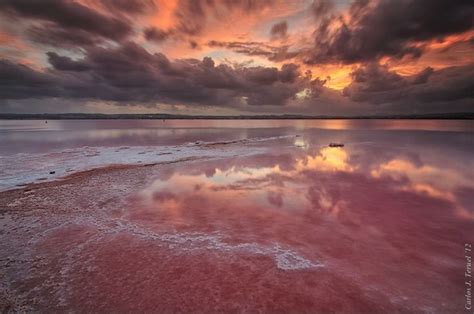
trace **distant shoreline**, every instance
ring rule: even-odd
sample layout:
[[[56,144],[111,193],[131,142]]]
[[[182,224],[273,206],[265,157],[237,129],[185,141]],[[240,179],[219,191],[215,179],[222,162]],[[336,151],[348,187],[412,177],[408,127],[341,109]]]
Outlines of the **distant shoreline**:
[[[249,115],[227,116],[197,115],[184,115],[162,114],[88,114],[84,113],[40,114],[14,114],[6,113],[0,115],[0,120],[107,120],[130,119],[136,119],[175,120],[328,120],[343,119],[347,120],[366,119],[384,119],[413,120],[417,119],[456,120],[470,120],[474,119],[474,113],[457,113],[435,114],[398,115],[381,115],[359,116],[329,116],[283,115]]]

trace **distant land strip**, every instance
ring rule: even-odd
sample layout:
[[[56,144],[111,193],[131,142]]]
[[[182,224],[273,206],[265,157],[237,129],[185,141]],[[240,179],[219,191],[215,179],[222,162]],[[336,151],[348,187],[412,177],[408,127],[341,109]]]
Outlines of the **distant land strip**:
[[[0,119],[7,120],[73,120],[71,119],[84,120],[111,119],[159,119],[164,120],[168,119],[199,120],[262,120],[308,119],[456,119],[469,120],[474,119],[474,112],[472,113],[446,113],[424,114],[414,114],[372,115],[350,116],[340,116],[318,115],[317,116],[284,114],[282,115],[228,115],[224,116],[208,115],[186,115],[164,114],[106,114],[84,113],[54,113],[34,114],[0,113]]]

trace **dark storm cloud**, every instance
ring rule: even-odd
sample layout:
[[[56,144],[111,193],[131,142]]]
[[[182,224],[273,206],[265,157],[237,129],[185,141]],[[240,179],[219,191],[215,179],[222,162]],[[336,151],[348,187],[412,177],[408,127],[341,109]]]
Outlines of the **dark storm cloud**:
[[[0,60],[0,99],[19,99],[27,97],[53,97],[59,94],[58,83],[57,78],[52,75],[35,71],[28,67],[22,65],[18,65],[6,60]]]
[[[465,32],[473,28],[474,14],[474,2],[470,0],[456,0],[452,1],[440,0],[383,0],[377,1],[357,0],[352,3],[348,13],[350,20],[346,21],[342,16],[333,13],[327,1],[318,1],[313,6],[313,10],[319,22],[314,39],[315,46],[305,55],[305,61],[310,64],[318,64],[332,62],[352,63],[372,61],[384,56],[399,58],[408,55],[418,58],[424,51],[423,42],[435,39],[441,39],[447,35]],[[337,28],[333,28],[334,24],[338,24]]]
[[[196,104],[227,106],[239,106],[246,104],[253,106],[266,105],[283,106],[309,83],[309,79],[301,77],[297,66],[293,64],[284,65],[282,69],[262,67],[233,67],[223,64],[216,66],[213,60],[207,57],[202,60],[188,59],[171,61],[161,53],[152,54],[134,43],[128,43],[114,49],[96,47],[88,48],[84,58],[76,60],[52,52],[48,53],[48,60],[53,67],[44,72],[39,72],[25,66],[16,65],[4,60],[0,73],[2,80],[0,87],[0,95],[5,99],[40,97],[87,98],[123,102],[158,102]]]
[[[288,25],[286,21],[282,21],[282,22],[274,24],[271,29],[270,32],[272,39],[279,39],[287,37]]]
[[[126,19],[105,15],[88,7],[76,2],[64,0],[45,0],[41,1],[27,0],[0,0],[0,13],[11,18],[21,18],[21,22],[32,21],[36,22],[28,32],[34,40],[53,45],[60,44],[63,39],[72,44],[76,39],[78,44],[93,44],[97,39],[93,37],[118,41],[122,40],[132,33],[132,28]]]
[[[431,106],[431,108],[436,108],[436,104],[440,104],[439,109],[444,105],[444,110],[448,111],[454,108],[465,111],[472,111],[474,104],[474,65],[458,67],[450,67],[434,71],[432,68],[427,68],[416,75],[405,77],[399,75],[393,72],[389,71],[387,67],[373,63],[368,65],[361,67],[352,73],[353,81],[349,86],[344,89],[343,93],[352,100],[358,102],[366,102],[378,105],[383,105],[387,107],[398,108],[417,109],[417,110]],[[448,102],[451,106],[445,106]]]

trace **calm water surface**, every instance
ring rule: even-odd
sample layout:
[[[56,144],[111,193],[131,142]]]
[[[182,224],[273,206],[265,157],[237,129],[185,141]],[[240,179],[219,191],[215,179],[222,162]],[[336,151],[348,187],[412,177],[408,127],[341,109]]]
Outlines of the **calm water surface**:
[[[412,131],[474,132],[474,125],[473,121],[437,120],[168,120],[164,121],[160,120],[50,120],[46,122],[41,120],[20,120],[16,121],[0,120],[0,153],[4,155],[23,152],[43,152],[58,149],[88,146],[158,145],[179,144],[196,141],[212,141],[227,140],[298,133],[319,130],[333,130],[335,134],[351,133],[355,130],[376,132],[381,130]]]
[[[48,255],[62,247],[69,256],[77,254],[69,268],[66,282],[71,292],[62,296],[63,308],[38,304],[39,309],[59,309],[76,308],[124,311],[133,310],[189,311],[340,312],[463,312],[466,302],[465,293],[466,245],[474,242],[474,129],[472,121],[365,121],[361,120],[307,121],[196,121],[51,121],[4,121],[0,123],[2,169],[6,178],[22,167],[18,161],[36,159],[38,168],[52,158],[86,164],[91,157],[104,164],[111,160],[123,163],[150,162],[165,155],[170,162],[184,156],[200,156],[189,161],[133,170],[87,181],[88,186],[77,184],[72,193],[48,199],[47,204],[77,204],[89,210],[82,217],[72,210],[66,220],[76,228],[65,223],[48,238],[42,238],[40,253]],[[68,246],[83,238],[81,250],[69,251]],[[329,142],[345,143],[343,148],[329,148]],[[71,154],[79,150],[94,151],[93,155]],[[97,234],[101,234],[90,241],[88,234]],[[54,267],[44,271],[54,273]]]

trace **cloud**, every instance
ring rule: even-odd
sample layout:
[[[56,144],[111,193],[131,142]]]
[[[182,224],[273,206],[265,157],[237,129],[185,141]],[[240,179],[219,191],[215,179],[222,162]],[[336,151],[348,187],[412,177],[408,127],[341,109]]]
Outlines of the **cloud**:
[[[270,32],[272,39],[282,39],[286,37],[287,35],[288,25],[286,21],[282,21],[273,25],[270,31]]]
[[[426,68],[414,76],[413,80],[413,84],[422,84],[426,83],[431,75],[433,74],[434,70],[433,68],[429,67]]]
[[[58,86],[56,78],[52,75],[35,71],[28,67],[23,65],[18,65],[6,60],[0,60],[0,99],[19,99],[27,97],[53,97],[59,94]]]
[[[463,0],[447,2],[443,0],[355,0],[347,7],[334,5],[331,0],[319,0],[313,2],[309,8],[314,18],[314,32],[310,37],[312,42],[297,41],[292,35],[290,39],[291,45],[278,45],[274,42],[248,41],[221,41],[213,40],[209,41],[209,46],[225,48],[241,54],[264,57],[271,61],[297,60],[308,65],[343,64],[354,64],[378,61],[384,57],[399,59],[408,56],[417,59],[432,48],[431,43],[440,42],[457,34],[466,34],[474,29],[474,6],[471,1]],[[287,38],[288,24],[284,21],[273,24],[270,31],[271,40]],[[337,11],[338,6],[341,12]]]
[[[313,7],[313,12],[317,15],[319,23],[315,32],[313,48],[307,51],[305,56],[305,62],[309,64],[318,64],[339,62],[344,63],[370,62],[385,56],[400,58],[407,55],[418,58],[424,51],[426,42],[433,40],[439,40],[449,35],[466,32],[473,28],[474,6],[473,2],[468,0],[451,1],[437,0],[357,0],[352,3],[346,15],[333,13],[326,1],[317,2]]]
[[[365,102],[385,107],[385,110],[404,112],[445,111],[472,111],[474,103],[474,65],[444,68],[436,71],[430,67],[412,76],[401,76],[389,70],[387,66],[371,63],[360,67],[352,73],[353,82],[343,90],[343,94],[356,102]]]
[[[212,58],[171,60],[161,53],[151,53],[135,43],[128,42],[116,48],[93,47],[87,49],[84,57],[76,60],[50,51],[47,55],[51,66],[42,72],[4,60],[0,64],[0,99],[55,98],[112,101],[119,105],[132,103],[153,106],[158,103],[203,107],[213,106],[258,112],[271,108],[274,112],[289,110],[295,112],[315,114],[398,113],[454,111],[472,111],[474,83],[474,66],[454,67],[438,70],[428,68],[412,76],[402,76],[393,72],[385,65],[372,63],[359,67],[351,74],[353,81],[341,94],[325,87],[327,79],[313,78],[309,72],[302,74],[298,65],[293,63],[284,64],[281,68],[257,66],[251,67],[223,64],[216,65]]]
[[[103,38],[98,36],[91,36],[89,32],[79,29],[72,30],[61,28],[54,24],[34,25],[30,26],[26,32],[28,38],[34,42],[60,48],[64,48],[68,49],[73,48],[91,46],[97,45],[103,42]]]
[[[52,97],[73,103],[93,102],[155,106],[185,106],[194,110],[208,106],[225,111],[326,114],[352,114],[472,111],[473,69],[472,49],[474,6],[471,1],[413,0],[354,0],[350,3],[325,0],[294,2],[279,0],[206,0],[200,1],[168,0],[0,0],[0,39],[4,45],[0,52],[0,99],[7,103],[38,101],[43,105]],[[293,31],[288,33],[288,21]]]
[[[47,54],[49,63],[57,70],[64,71],[72,71],[77,72],[86,71],[90,69],[90,68],[87,64],[75,61],[72,60],[68,57],[61,56],[56,53],[52,52],[48,52]]]
[[[190,36],[196,36],[202,33],[211,21],[220,20],[225,20],[233,14],[239,12],[244,15],[249,15],[260,12],[264,9],[270,7],[278,1],[270,0],[244,0],[204,1],[198,1],[178,0],[174,8],[172,13],[175,23],[168,31],[177,36],[185,35]]]
[[[101,7],[106,10],[121,14],[128,14],[126,15],[133,14],[131,15],[138,14],[145,14],[151,11],[154,11],[158,9],[158,7],[154,1],[155,0],[99,0],[95,2]]]
[[[156,27],[149,27],[144,30],[144,35],[147,40],[157,42],[161,42],[167,39],[171,34],[170,32],[164,31]]]
[[[94,44],[100,39],[104,39],[116,41],[121,41],[133,33],[133,29],[128,20],[104,14],[80,3],[75,1],[59,0],[29,1],[30,0],[0,0],[0,13],[6,17],[20,19],[21,23],[27,24],[28,33],[34,40],[49,44],[57,45],[61,46],[61,41],[64,40],[71,44],[75,43],[80,44]]]
[[[0,71],[1,84],[0,93],[3,99],[13,99],[28,98],[32,96],[41,97],[87,98],[123,102],[156,102],[227,106],[284,106],[302,89],[311,83],[308,79],[301,76],[296,64],[286,64],[281,69],[266,67],[234,67],[224,64],[216,66],[212,58],[206,57],[202,60],[192,59],[170,60],[164,55],[160,53],[151,54],[139,45],[129,42],[117,48],[106,48],[98,47],[88,48],[84,58],[76,60],[50,52],[46,55],[52,67],[43,72],[39,72],[25,66],[2,60]]]
[[[296,51],[290,51],[290,45],[285,45],[277,46],[262,42],[248,41],[232,41],[228,42],[224,41],[217,41],[213,40],[206,43],[210,47],[214,47],[225,48],[233,51],[237,53],[244,54],[250,56],[257,56],[266,57],[268,60],[278,62],[288,60],[297,56],[300,53]]]
[[[312,3],[311,8],[312,12],[315,18],[318,19],[327,15],[331,12],[334,8],[333,2],[330,0],[316,0]]]

